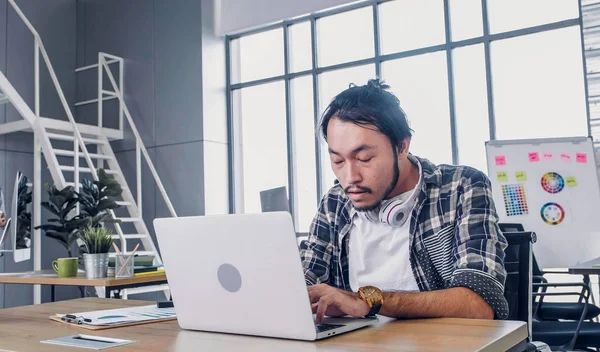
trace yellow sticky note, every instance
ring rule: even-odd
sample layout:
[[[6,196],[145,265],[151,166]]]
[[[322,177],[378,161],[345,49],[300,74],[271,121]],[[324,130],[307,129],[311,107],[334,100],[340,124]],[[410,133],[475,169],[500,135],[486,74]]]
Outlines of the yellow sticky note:
[[[523,171],[519,171],[515,173],[516,179],[516,180],[521,182],[523,181],[527,181],[527,176],[525,172]]]
[[[572,176],[568,176],[567,178],[566,176],[566,183],[567,187],[575,187],[577,186],[577,182],[576,177]]]
[[[508,174],[505,172],[497,172],[497,180],[500,182],[507,182],[508,180]]]

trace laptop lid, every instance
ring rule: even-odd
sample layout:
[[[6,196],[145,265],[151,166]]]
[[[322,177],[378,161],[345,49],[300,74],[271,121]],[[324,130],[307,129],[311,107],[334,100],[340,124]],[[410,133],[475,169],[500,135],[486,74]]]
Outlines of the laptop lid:
[[[222,215],[155,219],[154,224],[180,327],[186,329],[310,340],[317,338],[291,216],[288,212],[272,212],[270,213]]]

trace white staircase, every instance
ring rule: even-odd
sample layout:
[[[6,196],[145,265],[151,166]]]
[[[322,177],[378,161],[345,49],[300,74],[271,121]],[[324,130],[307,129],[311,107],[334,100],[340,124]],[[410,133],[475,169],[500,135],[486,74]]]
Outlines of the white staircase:
[[[98,125],[90,125],[77,123],[63,93],[40,37],[13,0],[7,1],[31,31],[35,40],[34,89],[35,102],[33,110],[28,106],[3,73],[0,71],[0,104],[11,103],[24,119],[0,125],[0,135],[20,131],[28,131],[33,132],[36,146],[34,154],[43,154],[56,187],[61,189],[67,186],[81,187],[81,177],[98,180],[98,169],[103,168],[119,182],[123,190],[122,199],[117,202],[121,207],[117,209],[118,217],[112,212],[113,217],[122,222],[114,225],[115,231],[114,238],[124,253],[131,253],[135,243],[141,244],[137,254],[154,256],[156,265],[162,263],[160,256],[142,217],[142,157],[144,158],[172,216],[177,216],[143,143],[124,100],[122,92],[123,82],[123,58],[99,52],[97,64],[80,68],[75,71],[80,72],[95,69],[98,74],[98,98],[78,103],[74,105],[96,104],[98,108]],[[135,197],[128,185],[109,141],[123,139],[123,130],[124,116],[136,139],[136,175],[137,193]],[[69,121],[65,121],[39,116],[39,75],[40,53],[47,67],[57,92]],[[118,99],[120,107],[119,112],[119,130],[103,127],[103,102],[110,99]],[[39,185],[41,178],[41,170],[38,166],[34,178],[34,226],[39,225],[41,220],[40,213],[41,189]],[[35,230],[33,236],[36,250],[34,254],[34,270],[40,270],[41,243],[39,230]],[[110,68],[112,64],[119,64],[119,82],[117,82]],[[103,76],[108,76],[111,90],[104,90]],[[165,285],[156,286],[155,292],[165,290]],[[104,291],[97,287],[98,296],[102,296]],[[34,292],[34,300],[39,299],[39,292]],[[149,292],[151,288],[145,287],[143,292]]]

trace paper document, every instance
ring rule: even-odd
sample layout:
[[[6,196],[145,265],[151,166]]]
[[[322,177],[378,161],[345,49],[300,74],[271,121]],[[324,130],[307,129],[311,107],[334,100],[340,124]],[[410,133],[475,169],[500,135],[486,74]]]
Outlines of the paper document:
[[[76,347],[95,350],[100,350],[135,343],[135,341],[110,338],[97,336],[79,334],[77,335],[67,336],[58,338],[40,341],[42,343],[58,345],[63,346]]]
[[[155,305],[146,306],[134,307],[106,310],[65,314],[57,314],[58,317],[64,320],[72,319],[86,325],[99,326],[115,325],[155,320],[177,317],[174,308],[159,308]]]

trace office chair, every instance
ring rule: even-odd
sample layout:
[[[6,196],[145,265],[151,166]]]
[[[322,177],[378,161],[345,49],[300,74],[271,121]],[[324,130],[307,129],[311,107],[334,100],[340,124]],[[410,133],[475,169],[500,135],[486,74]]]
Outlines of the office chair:
[[[600,308],[593,304],[587,304],[583,303],[583,291],[577,302],[545,302],[539,305],[534,299],[533,314],[533,318],[540,321],[576,320],[578,320],[585,309],[586,311],[584,320],[591,320],[600,315]],[[535,257],[535,253],[532,253],[532,284],[548,283],[548,281],[544,276],[545,273],[540,269]],[[514,223],[501,223],[499,226],[502,232],[525,232],[524,228],[522,224]]]
[[[509,304],[509,315],[508,319],[515,320],[527,321],[531,339],[535,341],[541,341],[551,346],[552,350],[572,350],[576,348],[600,347],[600,323],[585,322],[590,305],[589,300],[591,292],[589,286],[583,283],[550,283],[546,282],[532,283],[533,261],[533,255],[531,248],[536,238],[533,232],[503,232],[508,244],[506,251],[505,264],[507,275],[505,286],[505,296]],[[543,302],[545,296],[577,296],[582,301],[581,312],[577,316],[573,310],[570,315],[576,319],[564,319],[569,321],[546,320],[532,319],[532,303],[538,297],[538,309],[544,309],[547,304],[550,308],[553,303]],[[566,287],[578,289],[570,292],[546,292],[549,287]],[[506,230],[509,226],[502,226]]]

